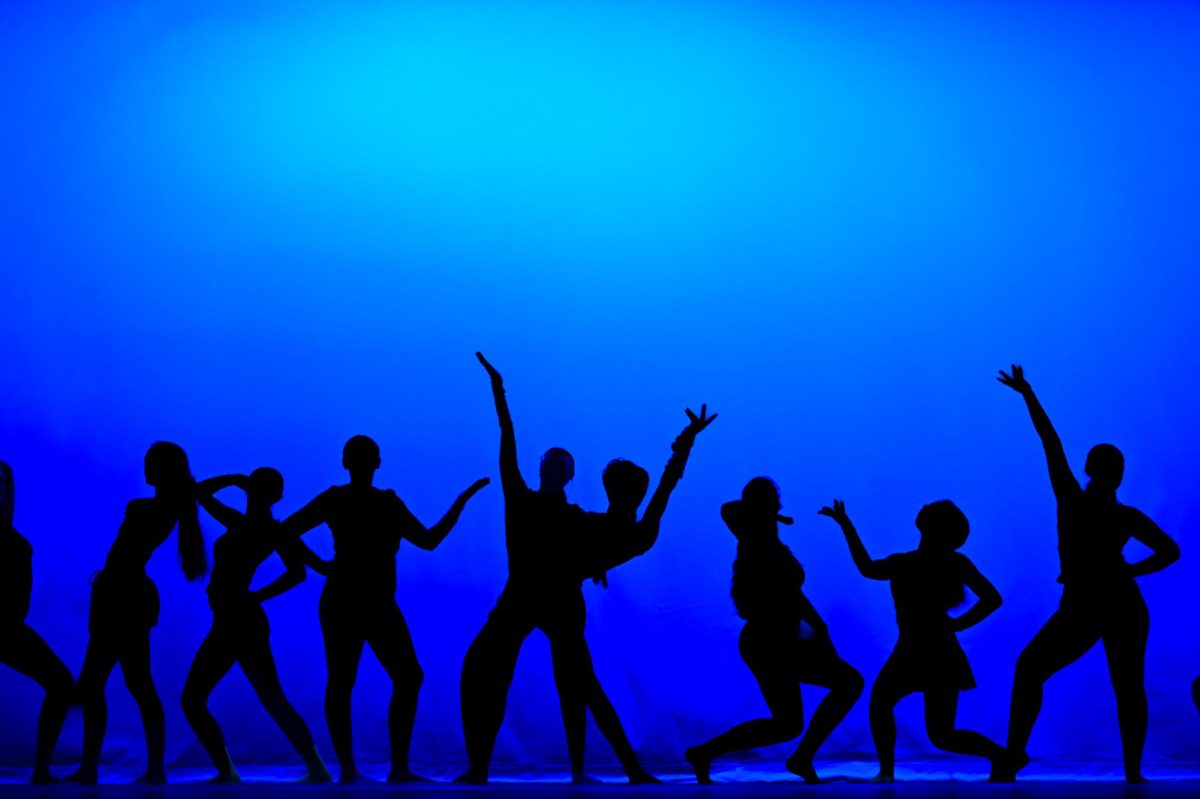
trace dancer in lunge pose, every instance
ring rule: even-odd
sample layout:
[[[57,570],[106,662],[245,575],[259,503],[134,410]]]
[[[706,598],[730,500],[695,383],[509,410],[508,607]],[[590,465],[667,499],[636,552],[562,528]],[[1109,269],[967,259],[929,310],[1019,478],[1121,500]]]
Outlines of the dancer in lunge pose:
[[[800,684],[830,688],[813,714],[806,734],[786,764],[788,769],[810,783],[821,781],[812,762],[818,749],[851,709],[863,690],[863,677],[836,653],[826,625],[802,590],[806,573],[789,548],[779,540],[778,523],[791,524],[793,520],[782,515],[778,487],[767,477],[751,479],[744,489],[741,500],[727,503],[721,509],[723,519],[738,540],[738,554],[734,565],[732,594],[737,611],[746,622],[738,642],[742,657],[757,680],[771,716],[745,722],[703,744],[687,749],[686,757],[701,784],[709,783],[712,760],[728,753],[781,743],[799,737],[805,728]]]
[[[282,537],[271,507],[283,497],[283,478],[275,469],[261,467],[248,476],[232,475],[208,479],[197,485],[197,502],[228,531],[216,540],[213,549],[213,569],[207,590],[214,622],[194,659],[183,690],[182,707],[191,726],[219,772],[212,782],[230,784],[241,780],[228,753],[222,731],[207,705],[210,694],[235,664],[240,665],[261,703],[305,762],[307,773],[304,782],[326,783],[332,779],[316,749],[308,726],[288,701],[282,689],[270,645],[270,628],[262,603],[302,583],[306,575],[304,560],[316,560],[297,537]],[[252,591],[251,584],[257,568],[276,552],[287,566],[286,573],[262,588]],[[246,513],[236,511],[215,498],[216,492],[233,486],[246,493]]]
[[[46,784],[54,781],[50,769],[50,763],[75,689],[74,680],[69,670],[39,635],[27,623],[33,583],[32,561],[33,549],[25,538],[20,535],[13,525],[15,506],[15,485],[12,468],[0,460],[0,662],[35,681],[45,692],[38,723],[34,767],[32,779],[33,784]]]
[[[1012,779],[1029,761],[1026,748],[1042,704],[1044,682],[1082,656],[1098,642],[1103,641],[1116,701],[1127,782],[1143,782],[1141,763],[1148,720],[1144,675],[1150,616],[1135,579],[1167,568],[1179,558],[1179,546],[1144,513],[1117,500],[1117,490],[1123,479],[1124,457],[1112,444],[1099,444],[1089,451],[1084,468],[1089,481],[1083,488],[1071,470],[1061,440],[1019,365],[1013,365],[1010,373],[1000,371],[998,381],[1022,395],[1044,449],[1057,505],[1058,546],[1063,594],[1059,608],[1019,656],[1013,688],[1008,743]],[[1122,552],[1131,537],[1148,547],[1152,554],[1136,563],[1127,563]]]
[[[388,713],[391,754],[389,782],[404,783],[420,779],[410,771],[409,753],[419,691],[423,678],[406,621],[396,602],[396,558],[402,538],[422,549],[433,551],[451,531],[469,499],[490,482],[481,478],[459,495],[441,521],[426,529],[393,491],[373,487],[373,478],[381,462],[378,445],[366,436],[353,436],[343,448],[343,465],[349,472],[350,484],[330,488],[283,522],[282,536],[297,536],[326,523],[332,531],[335,555],[328,565],[313,564],[315,569],[329,573],[321,598],[320,615],[328,669],[325,710],[330,733],[340,767],[339,782],[350,783],[361,780],[352,745],[351,696],[364,646],[368,643],[393,682],[393,691]]]
[[[955,634],[981,622],[1001,606],[1001,595],[966,556],[956,551],[966,542],[969,531],[968,519],[954,503],[944,500],[924,506],[915,519],[922,538],[916,550],[873,561],[840,500],[818,512],[836,521],[845,535],[854,563],[865,578],[890,581],[900,638],[872,687],[869,714],[871,729],[880,762],[879,782],[893,782],[896,733],[894,709],[901,699],[916,692],[924,695],[926,727],[931,744],[945,751],[988,758],[995,777],[1007,766],[1005,749],[980,733],[956,728],[956,716],[960,692],[975,687],[974,675]],[[978,598],[971,608],[955,618],[948,612],[964,603],[967,588]]]
[[[138,705],[146,738],[148,767],[138,783],[165,784],[165,721],[162,705],[151,676],[150,631],[158,622],[160,596],[145,570],[150,557],[176,528],[182,570],[189,580],[200,580],[207,571],[206,549],[196,514],[195,485],[184,450],[174,443],[158,442],[145,455],[145,480],[154,490],[154,497],[131,501],[102,571],[93,577],[89,624],[90,636],[78,684],[84,708],[84,749],[80,768],[69,780],[86,784],[97,783],[99,761],[107,724],[106,683],[117,663],[121,665],[125,684]]]

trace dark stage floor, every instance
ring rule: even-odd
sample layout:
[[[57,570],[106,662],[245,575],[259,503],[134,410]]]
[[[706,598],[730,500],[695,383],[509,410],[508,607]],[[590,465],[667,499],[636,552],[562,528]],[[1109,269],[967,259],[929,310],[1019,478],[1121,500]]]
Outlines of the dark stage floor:
[[[9,769],[0,770],[1,792],[8,797],[89,797],[101,793],[141,799],[219,799],[246,796],[268,799],[302,798],[323,795],[350,797],[405,795],[436,797],[515,797],[531,795],[544,799],[621,795],[683,799],[731,795],[769,799],[806,795],[829,797],[893,797],[919,799],[951,799],[959,797],[980,797],[1046,799],[1053,797],[1200,797],[1200,762],[1166,764],[1146,769],[1153,782],[1136,786],[1125,785],[1111,769],[1093,764],[1061,764],[1045,765],[1016,785],[993,785],[982,781],[982,775],[948,770],[958,763],[946,762],[919,763],[898,771],[900,779],[892,785],[865,784],[873,764],[846,763],[827,766],[822,772],[830,781],[820,786],[807,786],[788,775],[742,768],[714,773],[715,786],[696,786],[687,775],[662,774],[665,785],[632,787],[622,784],[615,775],[602,775],[605,784],[577,787],[554,781],[522,781],[501,777],[487,787],[462,787],[445,782],[399,787],[378,783],[350,787],[293,785],[286,782],[299,774],[287,769],[259,770],[243,768],[244,783],[236,786],[213,786],[203,783],[212,771],[175,769],[171,773],[173,784],[166,788],[122,785],[135,774],[109,770],[102,775],[107,784],[98,789],[66,785],[39,787],[17,784],[28,772]]]
[[[325,796],[337,797],[390,796],[403,795],[437,797],[510,797],[533,796],[546,799],[615,795],[683,799],[719,796],[733,796],[772,799],[802,795],[864,799],[876,797],[923,799],[956,799],[960,797],[980,797],[1046,799],[1062,797],[1159,797],[1177,799],[1200,797],[1200,781],[1167,781],[1134,786],[1113,782],[1027,782],[1015,785],[992,785],[984,783],[911,781],[885,786],[840,783],[812,786],[795,783],[731,783],[709,786],[682,784],[631,787],[614,784],[580,787],[550,783],[503,783],[480,788],[464,788],[444,783],[399,788],[385,785],[357,786],[350,788],[287,785],[279,783],[246,783],[231,787],[194,784],[173,785],[167,789],[112,785],[96,789],[7,785],[0,789],[5,796],[85,797],[100,794],[151,799],[217,799],[246,796],[268,799]]]

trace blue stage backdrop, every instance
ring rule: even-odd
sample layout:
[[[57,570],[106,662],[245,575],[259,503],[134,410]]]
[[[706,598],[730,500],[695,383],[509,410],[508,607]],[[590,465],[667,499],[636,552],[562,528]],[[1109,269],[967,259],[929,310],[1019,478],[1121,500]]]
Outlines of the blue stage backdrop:
[[[962,722],[1002,738],[1015,657],[1058,602],[1054,507],[1040,448],[1019,398],[992,380],[997,368],[1023,361],[1080,470],[1088,446],[1111,440],[1128,455],[1124,500],[1145,510],[1183,544],[1183,562],[1141,582],[1154,618],[1148,658],[1151,761],[1196,758],[1200,729],[1187,686],[1200,667],[1196,620],[1200,348],[1196,322],[1200,257],[1200,13],[1188,3],[942,3],[594,2],[141,1],[87,2],[5,2],[0,13],[0,260],[0,454],[17,472],[17,526],[36,546],[32,621],[74,670],[82,663],[89,576],[101,566],[128,500],[143,495],[142,454],[158,438],[182,443],[198,476],[276,465],[287,479],[284,513],[343,478],[339,450],[349,434],[370,433],[383,446],[380,479],[430,523],[473,478],[497,473],[498,430],[478,348],[504,371],[527,475],[548,445],[569,447],[579,463],[570,498],[591,509],[604,506],[599,472],[616,455],[660,470],[688,407],[707,402],[722,418],[701,437],[653,552],[586,590],[596,664],[638,747],[657,768],[679,762],[681,749],[765,709],[736,648],[739,623],[727,594],[735,546],[717,511],[754,475],[773,475],[797,524],[785,531],[843,655],[873,680],[896,635],[887,586],[858,578],[837,528],[814,511],[842,497],[876,555],[915,547],[914,515],[925,501],[954,498],[973,522],[967,552],[1006,596],[1002,611],[962,637],[981,687],[962,698]],[[436,553],[401,549],[398,592],[427,675],[415,737],[415,767],[432,772],[464,765],[457,690],[462,657],[505,580],[501,493],[494,484]],[[169,543],[150,564],[164,607],[154,638],[154,672],[168,711],[168,762],[203,766],[206,760],[177,708],[181,682],[210,619],[201,586],[184,583]],[[1102,650],[1052,680],[1031,751],[1050,758],[1112,763],[1120,750]],[[504,766],[565,768],[565,750],[544,639],[525,647],[497,755]],[[269,606],[284,686],[331,756],[320,705],[325,671],[316,612],[319,576]],[[237,761],[291,763],[293,755],[236,671],[213,698]],[[29,762],[39,691],[1,670],[3,761]],[[385,759],[385,675],[368,656],[355,700],[357,745],[369,762]],[[106,763],[140,765],[144,749],[135,707],[114,677]],[[870,754],[865,698],[826,747],[829,759]],[[901,757],[928,753],[918,698],[900,712]],[[602,769],[612,754],[593,731],[589,762]],[[77,717],[61,743],[64,761],[80,751]],[[309,536],[328,555],[329,533]]]

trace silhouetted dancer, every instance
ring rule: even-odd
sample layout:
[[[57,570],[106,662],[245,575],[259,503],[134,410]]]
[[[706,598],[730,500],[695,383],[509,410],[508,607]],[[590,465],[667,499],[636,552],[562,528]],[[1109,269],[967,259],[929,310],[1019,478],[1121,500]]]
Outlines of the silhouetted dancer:
[[[1117,490],[1123,478],[1124,457],[1114,445],[1100,444],[1089,450],[1084,473],[1090,478],[1086,488],[1081,487],[1069,465],[1060,439],[1019,365],[1013,365],[1011,375],[1000,370],[999,381],[1022,395],[1044,448],[1057,505],[1058,545],[1063,593],[1059,608],[1018,658],[1012,696],[1008,748],[1012,768],[1007,777],[1012,778],[1028,763],[1027,744],[1042,704],[1044,682],[1103,640],[1116,700],[1127,782],[1142,782],[1141,763],[1148,718],[1144,681],[1145,653],[1149,628],[1149,615],[1135,578],[1167,568],[1179,558],[1178,545],[1141,511],[1117,502]],[[1122,550],[1132,537],[1153,551],[1149,557],[1132,564],[1126,561]]]
[[[476,355],[489,374],[501,432],[500,471],[505,500],[505,532],[509,576],[500,597],[465,656],[461,680],[461,708],[469,768],[457,781],[486,784],[495,741],[505,714],[507,697],[521,646],[533,629],[541,630],[549,641],[574,782],[584,782],[583,764],[586,711],[586,644],[582,635],[586,613],[581,590],[580,537],[585,520],[583,511],[566,500],[565,486],[574,476],[574,459],[565,449],[551,448],[540,458],[540,488],[535,491],[527,487],[518,465],[515,433],[500,373],[480,354]]]
[[[308,769],[304,782],[326,783],[333,780],[316,749],[307,725],[288,701],[282,689],[270,645],[270,628],[262,603],[299,585],[306,578],[305,561],[316,559],[297,537],[282,537],[271,507],[283,497],[283,477],[273,468],[258,468],[250,476],[232,475],[208,479],[197,485],[197,502],[227,530],[213,545],[213,568],[207,589],[213,615],[213,625],[195,656],[183,690],[182,707],[191,727],[219,770],[212,782],[227,785],[241,780],[228,753],[222,731],[207,705],[210,694],[235,664],[239,664],[264,707],[300,755]],[[250,589],[256,569],[275,552],[287,566],[284,574],[259,590]],[[215,492],[234,486],[246,492],[246,513],[232,509],[214,497]]]
[[[717,414],[708,417],[706,404],[702,406],[699,417],[687,408],[689,423],[672,444],[672,454],[644,515],[639,521],[637,514],[649,486],[649,475],[644,469],[630,461],[619,459],[610,462],[603,473],[603,481],[610,506],[605,513],[587,513],[582,554],[584,572],[607,587],[607,572],[647,552],[657,540],[661,521],[671,493],[683,475],[687,460],[697,435],[716,419]],[[582,628],[578,631],[583,652],[585,698],[597,726],[613,748],[631,784],[650,784],[660,782],[642,767],[614,708],[595,675],[591,657]],[[584,737],[585,731],[574,731],[573,736]]]
[[[76,686],[69,670],[47,644],[26,622],[30,604],[33,580],[32,563],[33,550],[27,540],[20,535],[13,525],[15,506],[15,484],[12,468],[0,460],[0,662],[35,681],[45,692],[38,723],[34,768],[31,781],[36,785],[54,782],[49,766]]]
[[[979,733],[955,727],[960,692],[976,687],[972,670],[955,634],[979,623],[1002,605],[1000,594],[966,556],[956,551],[968,540],[969,522],[958,507],[946,499],[923,506],[915,521],[921,535],[918,549],[873,561],[845,510],[844,503],[835,499],[833,507],[824,507],[818,512],[836,521],[843,531],[856,567],[865,578],[890,581],[900,638],[872,687],[869,715],[872,734],[881,765],[877,782],[893,782],[896,734],[894,709],[901,699],[916,692],[924,695],[926,728],[932,745],[945,751],[988,758],[994,775],[1007,767],[1006,749]],[[964,603],[968,588],[978,599],[970,609],[953,619],[948,612]]]
[[[1200,677],[1197,677],[1192,683],[1191,688],[1193,701],[1199,713],[1200,711]]]
[[[737,611],[746,622],[739,639],[741,656],[755,677],[772,716],[745,722],[701,745],[690,748],[684,753],[700,784],[709,784],[712,760],[728,753],[777,744],[799,737],[805,727],[800,685],[807,684],[830,688],[810,719],[809,729],[785,766],[810,784],[820,781],[813,764],[816,752],[857,701],[863,689],[863,677],[836,653],[825,623],[803,592],[805,570],[779,537],[778,523],[791,524],[791,518],[779,515],[781,507],[778,487],[768,478],[758,476],[745,485],[741,500],[727,503],[721,509],[722,518],[738,540],[738,556],[734,564],[732,594]]]
[[[469,499],[490,482],[481,478],[458,496],[443,518],[427,529],[392,490],[375,489],[372,482],[381,462],[378,445],[367,436],[353,436],[343,449],[343,466],[350,472],[349,484],[328,489],[283,522],[283,536],[301,535],[325,523],[332,532],[335,556],[331,562],[310,562],[314,570],[329,574],[319,604],[328,670],[325,707],[328,726],[340,767],[339,782],[350,783],[361,779],[352,751],[351,698],[364,646],[369,645],[392,680],[393,690],[388,715],[392,759],[388,782],[401,783],[419,780],[409,769],[409,751],[423,674],[417,659],[409,629],[396,601],[396,558],[402,538],[430,552],[450,533]]]
[[[78,684],[84,708],[84,747],[81,765],[70,781],[94,785],[98,778],[98,765],[107,724],[106,683],[114,667],[120,663],[126,686],[137,703],[143,723],[147,747],[147,768],[139,783],[165,784],[165,725],[163,708],[152,679],[150,655],[150,631],[158,623],[160,595],[144,569],[152,555],[176,528],[181,567],[188,580],[200,580],[208,570],[205,545],[198,522],[194,482],[184,450],[174,443],[156,442],[145,455],[145,480],[155,491],[153,498],[131,500],[102,570],[93,576],[89,624],[90,636]]]

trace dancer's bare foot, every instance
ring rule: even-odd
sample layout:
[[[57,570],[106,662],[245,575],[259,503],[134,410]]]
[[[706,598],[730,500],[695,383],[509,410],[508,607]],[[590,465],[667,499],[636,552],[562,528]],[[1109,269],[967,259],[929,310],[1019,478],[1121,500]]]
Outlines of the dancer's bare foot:
[[[1030,763],[1030,758],[1024,752],[1015,754],[1007,751],[1004,760],[993,761],[992,771],[989,777],[989,782],[1004,783],[1011,783],[1016,781],[1017,776],[1022,769]]]
[[[403,784],[430,783],[434,781],[426,777],[415,774],[407,770],[402,771],[394,771],[388,774],[387,782],[391,784]]]
[[[221,773],[207,780],[207,784],[216,785],[232,785],[241,783],[240,775],[235,771],[231,771],[227,773]]]
[[[72,783],[80,785],[93,786],[98,785],[98,770],[94,768],[86,767],[81,766],[78,770],[66,778],[66,781]]]
[[[662,784],[662,780],[651,774],[639,766],[626,772],[627,777],[630,785]]]
[[[711,767],[711,759],[704,756],[698,747],[691,747],[685,751],[685,758],[695,774],[698,784],[707,785],[712,783],[710,775]]]
[[[457,784],[480,785],[487,785],[489,778],[487,773],[470,770],[454,779],[453,782]]]
[[[811,757],[797,753],[786,761],[786,767],[788,771],[800,777],[808,784],[821,784],[823,781],[816,772]]]

